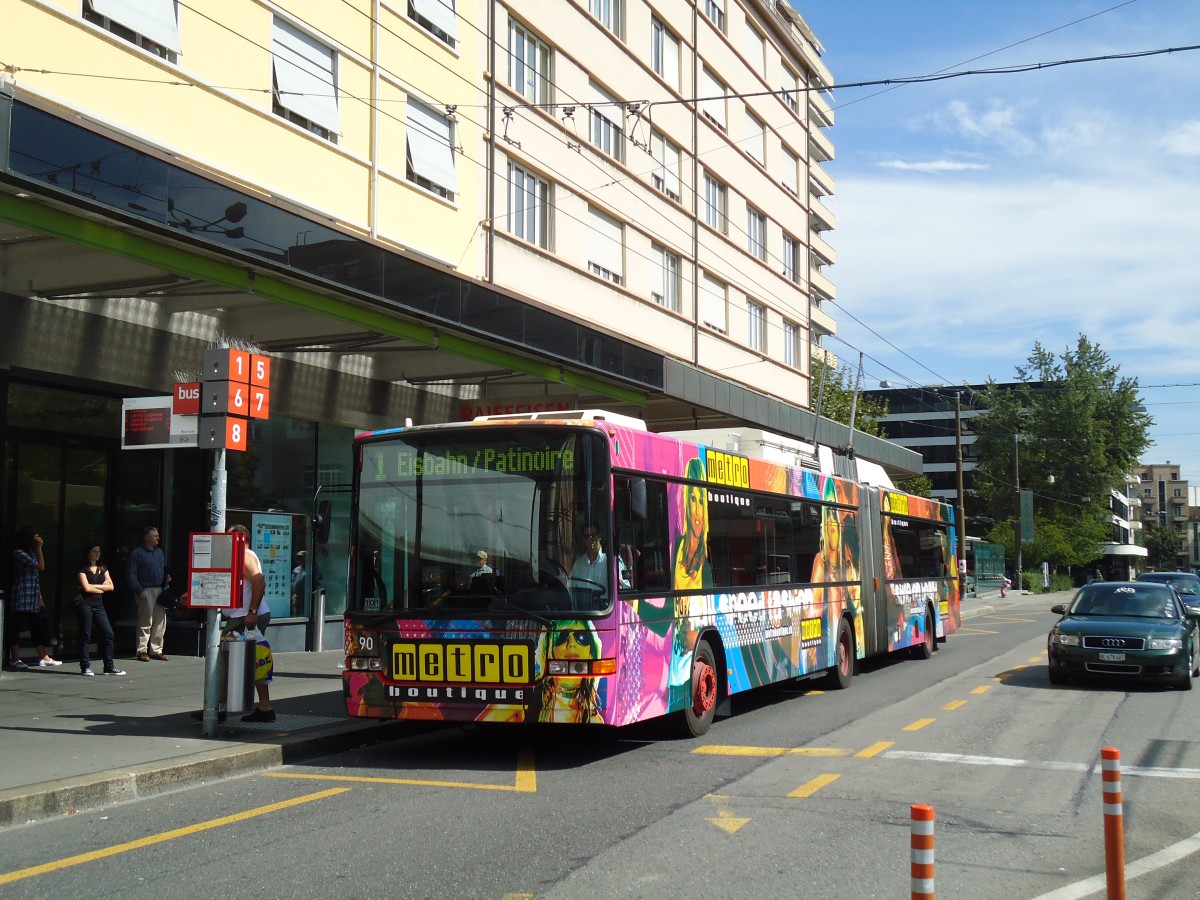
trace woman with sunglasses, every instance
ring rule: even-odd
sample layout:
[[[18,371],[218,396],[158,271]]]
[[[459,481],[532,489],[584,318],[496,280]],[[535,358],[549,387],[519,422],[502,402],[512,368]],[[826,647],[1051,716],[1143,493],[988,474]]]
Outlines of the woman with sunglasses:
[[[538,686],[537,696],[539,704],[537,722],[602,723],[596,677],[582,676],[551,676],[547,675]],[[550,633],[552,642],[549,653],[550,660],[594,660],[600,657],[601,647],[599,638],[591,621],[562,621],[559,631]]]

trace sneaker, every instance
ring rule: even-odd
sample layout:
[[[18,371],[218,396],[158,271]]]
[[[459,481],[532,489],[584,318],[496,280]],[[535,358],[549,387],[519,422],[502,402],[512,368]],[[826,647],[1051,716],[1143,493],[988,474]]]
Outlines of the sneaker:
[[[141,651],[137,653],[137,661],[148,662],[150,658],[148,653],[145,651]]]
[[[29,667],[23,660],[17,659],[19,660],[11,661],[6,664],[8,669],[12,671],[24,671],[29,669]]]
[[[81,670],[80,675],[86,677],[95,677],[95,672],[90,668]]]
[[[110,670],[106,670],[102,673],[107,676],[123,676],[127,673],[124,670],[112,669]],[[90,669],[88,674],[91,674]]]
[[[272,722],[276,720],[276,715],[273,709],[269,710],[264,710],[256,708],[254,711],[241,717],[241,721],[246,722]]]
[[[62,665],[62,661],[54,659],[48,656],[39,660],[38,665],[40,667],[56,667]]]

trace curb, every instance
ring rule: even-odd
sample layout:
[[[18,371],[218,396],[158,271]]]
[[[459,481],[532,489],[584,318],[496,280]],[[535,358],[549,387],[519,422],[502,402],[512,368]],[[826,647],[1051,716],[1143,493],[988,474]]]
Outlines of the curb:
[[[0,792],[0,829],[146,797],[177,789],[267,769],[352,748],[370,742],[393,739],[404,723],[389,721],[349,722],[319,734],[282,737],[278,743],[255,743],[204,751],[124,769],[107,770],[88,775],[42,782]]]

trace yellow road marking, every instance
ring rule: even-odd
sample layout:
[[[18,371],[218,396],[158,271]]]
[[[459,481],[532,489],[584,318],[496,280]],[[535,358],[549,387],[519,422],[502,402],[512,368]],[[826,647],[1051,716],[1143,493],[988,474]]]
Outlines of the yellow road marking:
[[[979,695],[984,693],[992,689],[995,685],[983,685],[972,690],[970,693],[974,695]]]
[[[81,865],[189,835],[243,821],[291,807],[347,792],[351,788],[332,788],[326,790],[188,826],[82,854],[7,873],[0,874],[0,885],[6,884],[71,867]]]
[[[962,707],[968,702],[964,700],[956,700],[948,703],[942,707],[943,710],[952,711]]]
[[[811,796],[825,786],[840,778],[838,774],[827,773],[819,776],[802,785],[786,795],[790,798],[806,798]]]
[[[856,758],[871,758],[882,752],[895,744],[891,741],[880,741],[869,746],[863,750],[855,754]]]
[[[1043,653],[1037,656],[1029,658],[1028,663],[1039,663],[1045,658],[1046,654],[1044,651]]]
[[[733,834],[750,821],[750,818],[735,817],[728,809],[721,809],[716,817],[710,817],[706,820],[730,834]]]
[[[835,748],[802,747],[796,748],[725,745],[706,745],[694,749],[691,753],[703,755],[711,755],[773,758],[788,755],[812,757],[839,757],[849,755],[851,751],[847,749]]]
[[[537,774],[534,766],[532,750],[529,746],[524,746],[519,753],[515,781],[512,785],[463,782],[443,780],[330,775],[282,772],[267,772],[262,774],[274,778],[343,782],[443,787],[523,793],[537,793]]]
[[[903,728],[904,731],[917,731],[936,721],[934,718],[923,718],[917,720]]]

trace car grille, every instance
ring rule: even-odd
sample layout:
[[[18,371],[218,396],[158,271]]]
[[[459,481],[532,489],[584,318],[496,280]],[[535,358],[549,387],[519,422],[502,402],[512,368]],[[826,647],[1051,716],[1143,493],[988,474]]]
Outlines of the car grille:
[[[1083,647],[1087,649],[1100,650],[1143,650],[1145,642],[1143,638],[1103,636],[1084,636],[1083,641]]]
[[[1122,675],[1137,675],[1141,673],[1142,667],[1138,665],[1129,665],[1106,663],[1087,663],[1085,666],[1086,671],[1099,674]]]

